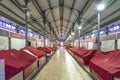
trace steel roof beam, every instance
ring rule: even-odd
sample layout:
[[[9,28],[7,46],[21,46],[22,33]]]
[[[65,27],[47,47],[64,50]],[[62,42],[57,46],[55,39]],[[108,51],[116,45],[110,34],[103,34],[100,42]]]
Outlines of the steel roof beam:
[[[51,9],[52,18],[53,18],[56,28],[57,30],[57,25],[55,21],[55,17],[51,7],[51,3],[50,0],[47,0],[48,4]],[[58,41],[59,39],[59,38],[56,33],[55,33],[57,37]],[[54,29],[53,28],[53,30],[54,30]]]
[[[73,9],[75,5],[76,0],[73,0],[72,7],[70,8],[71,12],[70,10],[68,21],[67,26],[67,28],[70,22],[71,17]],[[66,32],[66,31],[65,30],[65,32]],[[64,34],[65,34],[65,33],[64,32]],[[66,37],[67,37],[67,36],[66,35]]]
[[[37,1],[38,0],[32,0],[32,2],[37,9],[38,10],[39,10],[39,13],[43,16],[44,16],[43,11],[39,5]],[[52,27],[52,31],[55,32],[53,28]],[[55,37],[58,38],[56,34],[55,33]],[[46,19],[49,24],[49,21],[47,19],[46,17]],[[37,7],[38,7],[39,8],[37,8]],[[44,9],[44,11],[45,11],[45,10]]]
[[[92,0],[87,0],[87,1],[84,6],[82,10],[81,11],[81,15],[83,15],[88,9],[92,2]]]
[[[73,23],[72,26],[68,32],[67,35],[64,40],[65,41],[71,32],[72,29],[75,25],[75,23]]]
[[[80,12],[78,9],[79,14],[81,14],[81,15],[86,12],[86,11],[91,3],[91,0],[87,0],[87,1],[84,6],[82,10]],[[66,35],[68,36],[72,28],[75,26],[73,25],[69,31],[69,33]],[[75,24],[78,18],[76,18],[76,20],[73,24]],[[65,41],[67,38],[66,36],[66,38]]]
[[[53,9],[59,7],[61,5],[57,4],[59,5],[56,5],[50,8],[43,10],[45,11],[50,10],[52,8]],[[65,4],[62,6],[65,7],[69,9],[73,8],[72,7]],[[74,8],[72,9],[78,12],[81,10],[79,10]]]
[[[0,5],[7,9],[9,11],[13,14],[15,15],[22,20],[25,21],[25,19],[24,19],[20,16],[18,15],[14,12],[4,5],[0,3]],[[16,22],[15,19],[14,21]],[[25,25],[24,24],[24,26],[25,26]],[[33,25],[32,24],[32,26],[33,26]],[[35,27],[35,26],[34,25],[34,27]],[[37,28],[37,27],[36,26],[36,28]],[[38,30],[39,30],[39,29],[38,28]],[[41,30],[40,29],[40,31],[41,31]]]
[[[64,10],[64,0],[59,0],[59,5],[60,7],[59,8],[60,20],[61,34],[61,38],[62,38],[62,34],[63,22]]]
[[[104,21],[104,19],[106,19],[113,15],[116,13],[120,11],[120,8],[116,10],[99,21]],[[101,24],[101,27],[105,27],[105,26],[110,24],[110,22],[112,23],[120,19],[119,18],[117,19],[116,18],[111,20],[110,20],[110,22],[109,21],[107,23]],[[87,30],[86,33],[88,33],[91,32],[92,30],[88,30],[92,28],[88,28],[86,29]],[[97,23],[93,24],[96,25]],[[116,20],[114,21],[114,20]],[[84,33],[84,34],[86,34]],[[109,23],[109,24],[108,23]],[[91,26],[92,27],[92,26]]]
[[[72,23],[74,22],[64,19],[62,20],[68,22],[70,23]],[[56,19],[55,22],[56,22],[59,21],[60,21],[60,19]],[[53,21],[49,22],[52,23],[55,21]]]
[[[20,3],[17,1],[16,0],[13,1],[13,0],[10,1],[24,13],[26,12],[21,7]],[[43,29],[43,26],[38,21],[36,22],[36,21],[34,21],[36,19],[31,14],[30,18],[32,19],[33,22],[34,22]],[[14,1],[15,1],[15,2]]]
[[[92,20],[94,20],[97,16],[97,12],[91,16],[88,20],[88,22],[86,22],[84,26],[87,26],[87,23],[90,22],[91,24]],[[114,0],[110,1],[110,2],[106,7],[106,9],[110,7],[109,6],[113,5],[117,0]]]
[[[1,11],[0,10],[0,15],[6,18],[8,18],[12,21],[17,23],[18,24],[22,26],[25,26],[25,24],[20,22],[20,21],[17,20],[5,13]],[[39,31],[39,30],[34,27],[30,28],[32,27],[29,27],[30,29],[36,32],[41,34]],[[32,26],[33,26],[33,25],[32,24]],[[42,35],[43,35],[43,34],[42,33]]]

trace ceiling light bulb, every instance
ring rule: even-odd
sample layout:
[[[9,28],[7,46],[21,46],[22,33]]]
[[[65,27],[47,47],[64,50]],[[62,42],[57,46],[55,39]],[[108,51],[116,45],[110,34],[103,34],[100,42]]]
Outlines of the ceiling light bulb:
[[[104,10],[105,6],[104,4],[100,4],[97,6],[97,10],[100,11]]]
[[[82,27],[80,26],[78,26],[78,29],[82,29]]]
[[[72,31],[72,35],[75,35],[74,31],[73,33]]]
[[[27,16],[30,17],[30,11],[28,9],[27,14]]]

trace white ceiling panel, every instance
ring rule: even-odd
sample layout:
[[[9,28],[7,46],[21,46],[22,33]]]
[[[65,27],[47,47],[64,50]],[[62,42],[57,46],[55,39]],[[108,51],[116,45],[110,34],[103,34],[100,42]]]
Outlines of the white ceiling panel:
[[[63,16],[65,20],[68,20],[70,13],[70,9],[66,8],[64,8],[64,16]]]
[[[86,2],[87,1],[89,0],[76,0],[75,7],[74,8],[81,11],[83,8]]]
[[[117,0],[114,4],[102,12],[101,17],[101,19],[105,17],[111,13],[117,10],[118,9],[120,9],[120,0]]]
[[[50,13],[49,11],[47,18],[49,21],[50,22],[54,21],[53,20],[52,14],[50,10],[49,9]]]
[[[5,8],[0,5],[0,10],[2,11],[8,15],[9,15],[13,18],[23,23],[24,23],[24,21],[9,11]]]
[[[35,7],[32,3],[31,1],[28,6],[31,11],[30,12],[30,13],[33,17],[37,19],[37,18],[41,18],[42,17]]]
[[[10,0],[5,0],[7,1],[3,1],[2,4],[8,8],[16,14],[17,14],[23,18],[25,18],[25,14],[20,10],[18,10],[20,9],[16,7]],[[9,4],[9,5],[8,6],[8,4]]]
[[[64,4],[68,6],[72,6],[73,2],[74,1],[76,0],[64,0]]]
[[[120,14],[120,13],[118,9],[120,9],[119,4],[120,1],[117,2],[117,1],[114,4],[105,10],[101,13],[101,20],[102,20],[102,22],[104,22],[104,23],[109,20],[110,18],[113,19],[115,16],[111,17],[112,15],[115,15],[115,14]],[[92,20],[92,22],[97,23],[97,17],[94,20]],[[113,12],[118,11],[116,13]],[[110,15],[109,17],[106,16]],[[112,14],[111,16],[110,14]],[[113,13],[114,13],[114,14]],[[105,17],[106,17],[106,18]],[[107,19],[108,19],[108,20]]]
[[[55,17],[55,21],[56,20],[60,19],[59,10],[59,6],[58,8],[54,8],[53,11]]]
[[[88,3],[87,7],[84,13],[79,17],[83,18],[79,21],[83,22],[81,24],[83,27],[81,31],[87,32],[85,31],[91,30],[94,25],[94,23],[97,23],[96,5],[95,0],[91,0],[90,3],[88,1],[90,0],[64,0],[64,3],[62,3],[62,1],[58,0],[32,0],[32,1],[30,0],[29,4],[28,2],[28,8],[30,9],[30,13],[31,15],[29,19],[28,17],[28,21],[32,24],[37,27],[36,30],[41,29],[42,31],[44,26],[43,23],[43,11],[46,10],[45,13],[45,15],[47,23],[51,23],[51,25],[56,34],[57,35],[61,38],[58,39],[64,39],[65,37],[73,26],[76,29],[73,25],[74,22],[78,25],[75,21],[77,20],[79,11],[82,11],[84,6],[86,7],[86,5],[84,4]],[[8,15],[10,16],[16,20],[13,21],[24,23],[26,22],[23,20],[22,19],[25,19],[25,13],[20,8],[22,8],[23,4],[24,6],[25,4],[24,0],[13,0],[14,3],[15,1],[15,5],[13,2],[12,4],[12,0],[2,0],[1,2],[0,9],[1,11],[7,14],[7,15],[3,15],[10,19],[10,17],[6,16]],[[113,3],[112,3],[110,7],[105,10],[101,13],[101,19],[103,19],[103,21],[101,21],[101,24],[103,24],[110,21],[115,18],[115,17],[120,15],[120,10],[117,11],[118,8],[120,8],[119,6],[120,0],[112,0],[115,2]],[[108,4],[109,3],[113,1],[111,0],[103,0],[103,2]],[[60,13],[63,13],[63,20],[60,20]],[[48,29],[50,29],[48,25],[46,23],[46,30],[49,31],[51,31]],[[60,5],[62,6],[60,10],[59,5],[59,1],[60,2],[65,5]],[[87,20],[89,20],[92,16],[93,18],[92,20],[88,22]],[[74,2],[72,1],[76,1],[75,2],[74,8],[73,6],[72,6]],[[49,7],[48,2],[50,2],[51,8]],[[64,8],[63,11],[64,12],[60,12],[62,8]],[[71,12],[71,14],[70,20],[68,20],[70,15]],[[21,7],[19,8],[16,6],[20,6]],[[69,23],[66,21],[70,21]],[[62,28],[62,32],[61,34],[61,30]],[[71,11],[71,9],[72,10],[72,14]],[[108,17],[108,18],[106,17],[107,15]],[[41,26],[39,25],[40,23],[41,25]],[[6,6],[7,8],[4,7]],[[21,20],[20,17],[22,18]],[[37,1],[37,3],[35,2]],[[73,9],[71,8],[73,7]],[[42,16],[41,14],[42,12]],[[62,34],[62,38],[61,36]],[[2,6],[3,5],[5,6]],[[115,14],[112,14],[113,13]],[[61,24],[62,23],[64,24]]]
[[[63,26],[66,27],[67,27],[68,22],[64,21],[63,22]]]
[[[52,7],[59,5],[59,0],[53,0],[55,1],[51,0],[50,0]]]
[[[41,30],[42,30],[42,28],[36,24],[34,23],[35,24],[31,24],[35,26],[36,29],[36,27]]]
[[[75,21],[77,17],[75,16],[73,12],[72,12],[71,16],[70,21],[74,22]]]
[[[56,21],[57,28],[59,25],[60,27],[60,20]]]
[[[120,9],[118,12],[113,15],[112,15],[106,19],[105,18],[102,22],[101,20],[101,24],[105,23],[111,20],[112,19],[117,18],[115,17],[120,16]]]
[[[94,13],[95,15],[96,10],[95,6],[96,8],[96,4],[97,3],[93,2],[92,3],[85,13],[83,14],[82,18],[87,19],[89,19]]]
[[[42,9],[43,10],[45,10],[49,8],[49,6],[47,0],[37,0],[38,2],[38,3]]]

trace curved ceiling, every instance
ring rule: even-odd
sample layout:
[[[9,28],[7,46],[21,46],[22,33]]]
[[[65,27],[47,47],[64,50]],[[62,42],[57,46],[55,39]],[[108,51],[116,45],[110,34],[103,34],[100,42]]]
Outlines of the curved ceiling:
[[[63,41],[67,38],[71,31],[72,30],[74,30],[75,31],[77,26],[80,25],[82,25],[82,31],[81,29],[82,35],[95,29],[93,26],[95,26],[97,23],[97,15],[96,8],[97,4],[96,1],[98,0],[27,0],[29,1],[28,6],[28,7],[30,11],[30,18],[28,19],[29,27],[30,28],[35,31],[41,34],[44,34],[44,23],[43,25],[44,18],[45,16],[46,26],[45,24],[46,33],[47,37],[54,38]],[[24,25],[25,23],[25,12],[23,8],[23,7],[25,4],[24,0],[4,0],[0,1],[0,15],[1,15],[21,25]],[[115,21],[120,20],[120,8],[119,6],[120,0],[102,0],[103,3],[106,4],[106,8],[101,14],[101,26],[104,26]],[[112,20],[113,19],[115,20]]]

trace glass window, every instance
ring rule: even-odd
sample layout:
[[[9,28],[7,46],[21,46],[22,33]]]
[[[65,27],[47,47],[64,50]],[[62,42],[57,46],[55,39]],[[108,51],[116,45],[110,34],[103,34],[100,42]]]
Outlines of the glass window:
[[[6,23],[4,21],[3,24],[4,28],[6,25]]]
[[[0,21],[0,25],[2,26],[2,21]]]
[[[109,29],[111,33],[112,32],[114,31],[114,28],[111,28]]]
[[[14,31],[16,28],[16,27],[12,25],[11,27]]]
[[[119,28],[119,26],[115,26],[114,29],[114,30],[118,30]]]
[[[11,25],[9,23],[8,27],[11,29]]]
[[[9,24],[6,23],[6,27],[9,27]]]

